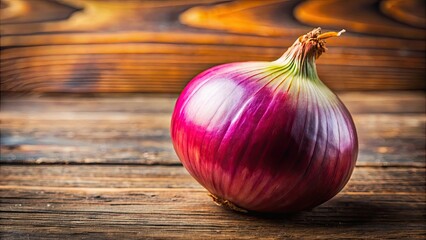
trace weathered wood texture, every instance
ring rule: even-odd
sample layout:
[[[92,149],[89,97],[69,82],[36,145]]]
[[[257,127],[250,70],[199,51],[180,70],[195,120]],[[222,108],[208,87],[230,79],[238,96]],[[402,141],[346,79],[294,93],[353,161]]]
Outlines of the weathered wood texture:
[[[97,165],[76,166],[70,165],[45,166],[41,165],[32,167],[3,165],[0,170],[1,175],[0,190],[1,198],[0,202],[2,239],[20,238],[67,239],[71,237],[81,239],[110,239],[119,237],[144,239],[148,237],[163,239],[174,237],[181,239],[277,239],[290,238],[294,239],[318,237],[322,239],[361,238],[365,239],[408,238],[423,238],[426,233],[425,214],[425,169],[413,168],[380,168],[358,167],[345,190],[329,202],[313,210],[286,216],[248,215],[228,211],[213,204],[206,191],[199,186],[182,167],[147,166]]]
[[[204,0],[179,1],[169,0],[159,1],[105,0],[1,0],[0,18],[1,22],[1,76],[0,86],[2,91],[71,92],[179,92],[191,78],[201,71],[214,65],[227,62],[277,59],[297,37],[318,26],[331,30],[347,29],[348,33],[338,39],[330,39],[328,43],[329,51],[318,60],[319,75],[331,88],[339,90],[402,90],[425,89],[425,0],[360,0],[354,1],[340,0],[238,1]]]
[[[1,162],[14,163],[95,163],[162,164],[175,165],[180,163],[174,152],[169,133],[170,118],[176,96],[145,96],[135,95],[115,98],[95,97],[74,98],[70,97],[30,97],[6,98],[2,100],[0,117],[1,121]],[[360,149],[359,165],[410,165],[425,166],[424,150],[425,142],[424,134],[426,118],[424,114],[425,108],[425,97],[423,92],[360,93],[340,93],[341,97],[353,114],[359,135]]]
[[[340,239],[344,238],[375,239],[424,239],[426,234],[425,131],[425,97],[423,92],[344,92],[339,95],[352,112],[359,131],[361,150],[357,166],[349,183],[342,192],[330,201],[312,210],[290,215],[274,215],[242,214],[228,211],[215,205],[204,190],[182,167],[173,152],[168,127],[176,95],[57,95],[28,95],[17,97],[13,95],[3,94],[0,116],[1,144],[0,173],[0,239],[7,239],[201,239]]]

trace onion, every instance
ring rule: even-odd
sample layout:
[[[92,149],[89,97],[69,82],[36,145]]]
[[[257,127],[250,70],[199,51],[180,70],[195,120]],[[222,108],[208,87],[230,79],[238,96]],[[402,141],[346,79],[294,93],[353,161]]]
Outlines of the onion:
[[[338,97],[324,85],[317,75],[315,61],[325,50],[324,39],[339,35],[345,30],[321,34],[321,29],[317,28],[298,38],[282,57],[272,62],[246,62],[225,64],[208,69],[194,78],[185,88],[178,99],[173,113],[171,127],[171,136],[176,153],[184,166],[195,179],[210,192],[216,203],[240,211],[277,212],[294,212],[312,208],[332,198],[345,186],[351,175],[356,162],[358,147],[356,130],[350,114]]]

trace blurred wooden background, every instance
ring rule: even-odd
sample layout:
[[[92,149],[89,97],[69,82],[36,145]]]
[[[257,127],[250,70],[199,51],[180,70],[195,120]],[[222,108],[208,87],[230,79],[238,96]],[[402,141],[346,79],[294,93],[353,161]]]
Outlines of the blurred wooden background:
[[[162,0],[158,1],[100,0],[1,0],[1,90],[24,92],[158,92],[175,93],[180,91],[190,79],[203,70],[217,64],[238,61],[263,60],[267,61],[277,59],[297,37],[318,26],[328,30],[338,30],[345,28],[348,32],[341,38],[328,40],[329,51],[317,61],[320,78],[334,90],[425,90],[425,0],[320,0],[298,1],[294,0],[238,1],[208,0]]]

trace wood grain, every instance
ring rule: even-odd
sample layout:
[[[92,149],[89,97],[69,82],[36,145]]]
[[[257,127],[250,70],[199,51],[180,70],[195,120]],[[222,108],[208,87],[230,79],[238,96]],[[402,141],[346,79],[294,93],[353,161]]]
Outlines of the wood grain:
[[[426,12],[423,10],[426,9],[426,5],[425,1],[419,0],[386,0],[382,1],[380,6],[382,11],[389,16],[398,21],[418,27],[426,28]]]
[[[358,128],[361,149],[357,166],[349,183],[335,198],[316,208],[295,214],[279,215],[257,214],[242,214],[229,211],[215,205],[201,186],[189,175],[176,158],[171,145],[169,133],[170,116],[177,95],[115,94],[15,94],[4,92],[1,99],[0,112],[0,239],[250,239],[423,239],[426,234],[426,219],[425,122],[425,92],[342,92],[338,95],[346,104],[352,113]]]
[[[329,51],[317,61],[320,78],[334,90],[414,90],[425,89],[425,29],[415,24],[424,21],[419,1],[411,0],[396,4],[392,1],[365,0],[355,1],[334,0],[330,1],[280,1],[276,0],[260,1],[217,1],[213,0],[171,1],[125,1],[69,0],[56,1],[40,0],[2,0],[0,33],[1,60],[0,85],[1,91],[33,92],[179,92],[192,77],[211,66],[223,63],[241,61],[271,61],[277,58],[302,34],[319,25],[331,30],[345,28],[349,31],[343,38],[328,40]]]
[[[62,165],[54,166],[35,166],[31,167],[3,165],[0,171],[1,175],[0,190],[1,194],[0,207],[1,214],[0,227],[2,239],[29,238],[55,239],[60,238],[97,239],[110,239],[120,237],[163,239],[167,238],[190,239],[268,239],[287,238],[296,239],[316,237],[329,239],[356,238],[380,239],[387,238],[399,238],[422,239],[425,233],[424,169],[412,168],[380,168],[358,167],[347,187],[334,199],[312,210],[290,215],[272,215],[240,214],[215,206],[207,194],[186,172],[182,167],[110,166],[93,165],[79,166]]]
[[[425,110],[426,38],[424,4],[423,0],[303,0],[229,1],[215,0],[163,1],[109,0],[0,0],[0,89],[2,94],[0,108],[0,239],[323,239],[424,239],[426,235],[426,207]],[[177,94],[191,78],[203,70],[218,64],[240,61],[269,61],[278,58],[298,36],[319,25],[326,30],[348,30],[344,37],[327,41],[328,51],[317,61],[320,78],[334,90],[361,90],[357,92],[339,92],[339,96],[351,111],[358,129],[360,152],[354,174],[345,189],[330,201],[312,210],[287,215],[241,214],[228,211],[213,204],[207,193],[182,167],[174,152],[169,135],[170,116]],[[135,92],[157,93],[148,95]]]
[[[50,96],[42,97],[6,97],[2,99],[0,117],[1,141],[1,152],[0,161],[7,163],[89,163],[168,165],[179,165],[180,163],[174,152],[169,133],[170,118],[176,96],[132,95],[133,96],[101,97],[87,97],[83,98]],[[424,152],[425,140],[424,135],[426,118],[424,114],[425,108],[425,98],[423,92],[367,93],[341,93],[341,97],[353,114],[359,135],[360,149],[358,166],[425,166],[425,156]]]
[[[305,23],[309,24],[314,22],[321,25],[332,27],[339,25],[348,30],[365,33],[406,38],[411,39],[425,39],[425,34],[424,29],[419,29],[414,27],[410,27],[387,18],[386,16],[378,15],[373,6],[381,1],[367,0],[347,1],[343,5],[341,0],[324,0],[320,1],[314,0],[309,0],[299,4],[295,10],[296,18]],[[425,20],[424,11],[422,7],[421,1],[415,0],[404,0],[405,4],[396,5],[395,2],[387,1],[382,1],[384,9],[389,9],[389,5],[393,5],[393,9],[400,9],[407,15],[401,19],[406,19],[412,16],[416,17],[417,21]],[[406,11],[406,5],[411,6],[411,12]],[[393,11],[387,11],[388,13]]]
[[[34,187],[56,188],[60,187],[67,188],[78,188],[97,189],[100,191],[124,191],[127,189],[161,189],[172,188],[201,190],[202,188],[188,173],[182,166],[148,166],[110,165],[99,164],[91,165],[35,165],[31,167],[24,165],[13,165],[3,164],[0,170],[2,176],[0,180],[0,186],[16,186],[17,188]],[[345,193],[362,193],[367,191],[371,191],[375,193],[391,193],[400,194],[405,192],[409,193],[418,194],[426,190],[424,183],[425,172],[423,168],[408,167],[404,168],[394,167],[383,168],[358,166],[354,172],[350,185],[346,186]]]

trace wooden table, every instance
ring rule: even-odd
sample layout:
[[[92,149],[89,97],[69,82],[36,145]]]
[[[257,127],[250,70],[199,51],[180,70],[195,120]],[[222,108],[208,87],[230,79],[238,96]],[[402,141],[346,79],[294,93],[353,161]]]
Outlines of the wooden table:
[[[343,238],[400,239],[426,238],[425,152],[425,85],[426,61],[424,0],[335,0],[331,1],[303,0],[224,1],[220,0],[145,0],[0,0],[0,92],[2,96],[0,118],[1,141],[0,170],[0,239],[215,239],[339,239]],[[175,155],[170,141],[169,128],[170,116],[177,95],[160,95],[179,93],[189,80],[201,71],[218,64],[242,61],[271,61],[276,59],[300,36],[319,26],[325,31],[348,30],[342,37],[327,40],[328,51],[317,60],[319,77],[332,89],[337,91],[352,113],[359,132],[360,154],[352,179],[343,191],[330,201],[312,210],[290,215],[257,215],[232,212],[215,205],[201,186],[190,177]],[[153,95],[132,94],[128,92],[145,92]]]
[[[415,238],[424,239],[426,234],[425,203],[425,92],[344,92],[338,93],[353,114],[358,129],[360,141],[360,154],[354,174],[345,189],[330,201],[312,210],[290,215],[263,215],[243,214],[226,210],[214,204],[205,191],[184,169],[174,153],[169,134],[169,122],[176,95],[142,95],[138,94],[82,96],[78,95],[46,95],[18,96],[4,94],[1,105],[0,232],[0,239],[171,239],[285,239],[317,238],[326,239],[357,238],[383,239],[388,238]]]

